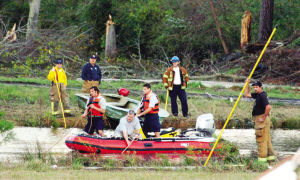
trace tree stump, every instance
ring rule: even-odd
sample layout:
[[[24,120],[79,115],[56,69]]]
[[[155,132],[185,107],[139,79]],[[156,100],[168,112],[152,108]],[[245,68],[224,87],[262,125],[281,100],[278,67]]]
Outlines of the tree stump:
[[[109,19],[106,23],[106,35],[105,52],[105,56],[109,58],[115,58],[117,53],[116,40],[116,35],[114,26],[114,22],[112,21],[112,17],[113,16],[109,15]]]
[[[245,11],[243,17],[242,16],[241,27],[241,34],[240,45],[242,49],[245,45],[249,44],[248,43],[251,39],[251,12],[247,11]]]
[[[7,33],[4,39],[4,41],[9,42],[7,43],[12,43],[16,41],[17,40],[17,36],[15,32],[16,27],[16,23],[15,23],[12,29],[10,30],[12,31],[7,31]]]

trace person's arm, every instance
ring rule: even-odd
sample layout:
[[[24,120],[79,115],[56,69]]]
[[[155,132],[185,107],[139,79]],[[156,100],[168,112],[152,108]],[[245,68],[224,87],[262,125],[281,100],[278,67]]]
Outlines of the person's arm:
[[[83,118],[85,118],[87,116],[89,107],[87,107],[84,112],[81,116]]]
[[[137,114],[140,114],[141,113],[141,109],[139,108],[138,107]]]
[[[144,112],[140,113],[137,114],[138,117],[143,116],[149,113],[153,108],[152,107],[148,107]]]
[[[47,79],[51,81],[55,82],[55,70],[53,67],[49,72],[48,76],[47,74]]]
[[[67,77],[65,71],[63,70],[64,79],[63,80],[64,85],[67,86]]]
[[[186,69],[183,70],[185,70],[185,74],[184,79],[185,77],[185,82],[188,83],[189,82],[189,78],[188,73]]]
[[[246,82],[248,82],[244,92],[244,96],[248,98],[252,98],[249,84],[250,82],[251,81],[247,78]]]
[[[123,130],[122,132],[123,136],[126,141],[127,145],[129,145],[128,135],[126,130]]]
[[[167,70],[166,70],[163,76],[163,84],[166,89],[168,88],[168,75]]]
[[[264,121],[267,117],[269,114],[271,110],[271,105],[270,105],[266,94],[262,94],[262,98],[263,104],[265,107],[265,111],[263,115],[259,120],[260,122],[264,122]]]
[[[135,118],[136,124],[135,123],[134,134],[135,134],[134,138],[137,139],[140,137],[140,132],[141,126],[138,118]]]
[[[148,114],[155,106],[156,103],[158,103],[158,98],[157,100],[156,96],[151,96],[149,100],[149,107],[143,112],[139,114],[138,113],[138,117]]]
[[[99,84],[101,84],[102,74],[100,67],[99,68]]]
[[[101,108],[96,107],[95,105],[91,104],[89,107],[94,109],[104,114],[106,109],[106,100],[103,98],[102,97],[99,103],[99,104]]]

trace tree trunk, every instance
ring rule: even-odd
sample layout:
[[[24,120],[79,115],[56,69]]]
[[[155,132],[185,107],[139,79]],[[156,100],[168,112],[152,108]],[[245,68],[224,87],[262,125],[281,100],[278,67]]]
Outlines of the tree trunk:
[[[109,58],[115,58],[117,53],[116,40],[116,35],[114,25],[114,21],[113,23],[111,15],[109,15],[109,19],[106,24],[106,37],[105,52],[105,56]]]
[[[247,11],[245,11],[242,19],[241,26],[241,37],[240,42],[241,40],[240,45],[242,49],[245,45],[249,44],[248,43],[251,39],[251,12]]]
[[[272,32],[273,18],[274,0],[261,0],[261,6],[260,17],[259,26],[258,41],[261,42],[267,41]]]
[[[29,4],[30,8],[28,20],[27,25],[26,40],[29,41],[34,39],[37,33],[38,27],[38,19],[40,7],[40,1],[42,0],[29,0]]]
[[[219,37],[221,41],[225,54],[229,54],[229,52],[226,44],[222,36],[222,34],[219,24],[215,11],[212,1],[208,2],[210,3],[210,7],[212,11],[213,15],[216,25],[217,31],[218,31]]]

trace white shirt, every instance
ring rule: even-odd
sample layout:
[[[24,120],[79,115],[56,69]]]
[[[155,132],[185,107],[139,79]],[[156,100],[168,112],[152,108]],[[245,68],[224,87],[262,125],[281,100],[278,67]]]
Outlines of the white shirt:
[[[134,130],[139,130],[141,128],[140,123],[138,118],[136,117],[130,122],[129,123],[126,116],[122,118],[121,117],[119,124],[116,129],[115,131],[117,132],[117,133],[122,135],[122,132],[125,131],[126,131],[129,136],[135,135],[134,134]]]
[[[178,67],[173,67],[174,72],[175,72],[173,84],[176,85],[181,85],[180,70],[180,68]]]

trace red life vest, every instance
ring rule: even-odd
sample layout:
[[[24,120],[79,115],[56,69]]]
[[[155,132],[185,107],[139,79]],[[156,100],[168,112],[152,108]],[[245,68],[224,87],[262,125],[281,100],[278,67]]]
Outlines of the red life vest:
[[[89,103],[90,104],[94,104],[95,107],[100,108],[102,107],[99,105],[100,99],[101,101],[102,96],[100,94],[96,97],[91,97]],[[92,116],[103,116],[104,114],[99,111],[95,110],[97,109],[90,108],[89,111],[90,112]]]
[[[154,108],[152,108],[152,110],[148,113],[151,114],[157,114],[159,113],[159,100],[157,96],[157,95],[152,92],[151,92],[149,96],[147,98],[147,95],[145,94],[142,100],[143,106],[141,108],[142,111],[144,111],[149,108],[150,98],[152,96],[156,96],[158,101],[158,103],[155,104]]]

